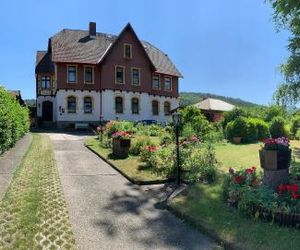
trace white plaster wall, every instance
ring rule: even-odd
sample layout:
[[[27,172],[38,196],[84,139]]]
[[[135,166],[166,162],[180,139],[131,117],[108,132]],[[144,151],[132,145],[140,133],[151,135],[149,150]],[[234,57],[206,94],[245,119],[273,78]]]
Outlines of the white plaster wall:
[[[37,115],[38,117],[42,117],[42,103],[45,101],[51,101],[53,104],[53,121],[56,121],[55,106],[55,97],[51,96],[38,96],[37,99]]]
[[[57,116],[57,120],[55,120],[59,122],[62,121],[99,121],[100,117],[100,92],[92,91],[87,91],[75,90],[77,91],[69,90],[58,90],[56,95],[56,99],[55,112]],[[67,106],[67,97],[69,96],[75,96],[77,99],[77,112],[75,113],[68,113]],[[84,113],[84,106],[83,108],[84,101],[84,97],[86,96],[91,96],[93,99],[93,109],[92,113]],[[59,107],[61,107],[61,111],[64,109],[64,112],[61,112],[60,111]]]
[[[105,120],[115,120],[115,119],[136,121],[143,120],[156,120],[162,123],[167,123],[171,121],[171,116],[164,116],[164,102],[168,100],[171,104],[171,109],[178,107],[179,103],[178,98],[164,97],[149,95],[148,93],[126,92],[122,91],[122,92],[118,91],[106,90],[102,91],[102,95],[103,115]],[[115,96],[122,96],[124,101],[124,114],[115,114]],[[134,97],[138,97],[140,101],[140,110],[139,114],[132,114],[131,109],[131,99]],[[152,103],[153,99],[159,101],[159,115],[157,116],[152,115]]]

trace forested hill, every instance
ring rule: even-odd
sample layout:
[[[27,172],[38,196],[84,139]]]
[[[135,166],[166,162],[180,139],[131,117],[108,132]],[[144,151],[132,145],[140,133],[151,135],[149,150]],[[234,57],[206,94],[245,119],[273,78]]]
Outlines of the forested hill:
[[[260,106],[260,105],[246,101],[243,100],[239,98],[235,98],[223,96],[207,93],[186,92],[181,92],[180,95],[180,106],[184,107],[185,106],[192,104],[194,104],[204,99],[205,98],[212,98],[219,99],[239,107],[256,107]]]

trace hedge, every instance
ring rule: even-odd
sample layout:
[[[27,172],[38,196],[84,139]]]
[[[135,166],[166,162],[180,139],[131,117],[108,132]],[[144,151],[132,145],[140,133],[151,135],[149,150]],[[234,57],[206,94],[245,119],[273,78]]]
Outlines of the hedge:
[[[239,117],[234,120],[228,123],[226,129],[226,133],[227,139],[232,140],[232,138],[236,136],[241,137],[242,137],[242,142],[246,143],[253,142],[266,138],[270,136],[268,124],[262,120],[258,118],[251,118]]]
[[[29,122],[29,112],[27,108],[20,105],[11,94],[2,87],[0,87],[0,155],[6,150],[11,147],[27,132],[28,132],[30,123]]]

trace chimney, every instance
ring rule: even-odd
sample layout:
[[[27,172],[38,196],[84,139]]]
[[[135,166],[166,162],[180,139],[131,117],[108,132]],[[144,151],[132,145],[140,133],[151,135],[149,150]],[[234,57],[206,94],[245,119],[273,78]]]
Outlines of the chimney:
[[[90,38],[95,38],[96,36],[96,22],[90,22],[89,25],[89,34]]]

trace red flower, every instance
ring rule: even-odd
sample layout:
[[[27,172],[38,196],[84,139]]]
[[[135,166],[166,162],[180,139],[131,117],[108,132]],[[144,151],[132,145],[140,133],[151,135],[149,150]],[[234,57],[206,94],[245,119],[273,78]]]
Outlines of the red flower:
[[[294,192],[291,194],[292,199],[299,199],[300,195]]]
[[[147,148],[146,148],[148,152],[152,152],[151,153],[156,151],[157,149],[157,147],[155,146],[147,146]]]
[[[281,194],[286,191],[286,186],[282,184],[281,183],[278,187],[278,193]]]
[[[235,176],[234,180],[236,184],[242,184],[240,183],[244,182],[245,178],[246,177],[240,176]]]
[[[245,170],[247,174],[251,175],[254,174],[254,171],[255,173],[256,169],[254,166]]]

